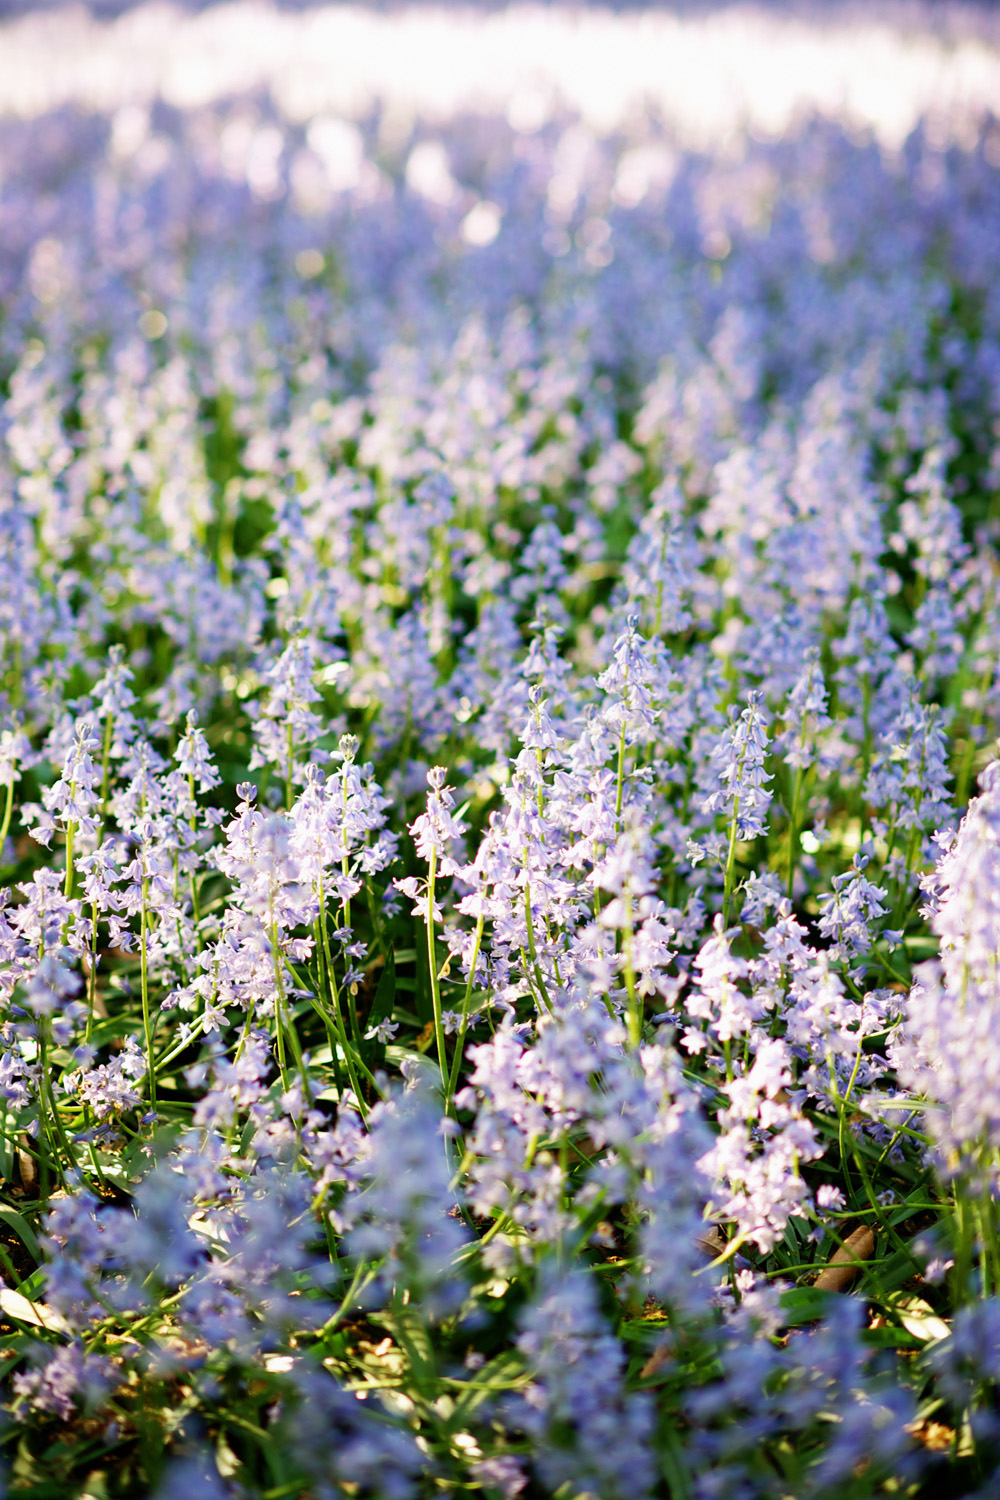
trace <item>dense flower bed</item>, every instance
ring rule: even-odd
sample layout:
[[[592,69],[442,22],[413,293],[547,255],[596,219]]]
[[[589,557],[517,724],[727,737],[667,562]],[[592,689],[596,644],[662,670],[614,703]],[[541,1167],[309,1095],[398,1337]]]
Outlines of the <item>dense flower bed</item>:
[[[430,130],[391,114],[290,126],[247,98],[179,111],[164,105],[0,123],[0,879],[0,1347],[5,1391],[0,1443],[11,1493],[35,1496],[588,1496],[600,1500],[994,1495],[1000,1479],[1000,990],[1000,293],[1000,132],[949,145],[932,122],[894,154],[828,120],[695,151],[650,118],[603,136],[569,115],[542,123],[471,114]]]

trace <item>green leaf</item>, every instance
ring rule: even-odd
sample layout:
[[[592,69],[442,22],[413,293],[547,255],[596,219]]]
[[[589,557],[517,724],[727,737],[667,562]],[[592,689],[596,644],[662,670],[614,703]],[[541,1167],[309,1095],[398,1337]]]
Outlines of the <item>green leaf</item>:
[[[66,1333],[70,1331],[69,1325],[61,1314],[39,1301],[35,1301],[22,1294],[3,1285],[0,1289],[0,1311],[6,1317],[28,1327],[37,1327],[56,1333]]]
[[[790,1289],[782,1294],[780,1300],[786,1326],[793,1327],[820,1320],[825,1316],[831,1304],[839,1294],[808,1286]]]
[[[5,1205],[0,1205],[0,1219],[9,1226],[18,1237],[27,1252],[37,1262],[41,1261],[42,1257],[40,1246],[33,1228],[21,1214],[12,1208]]]
[[[921,1344],[938,1341],[951,1335],[951,1327],[947,1321],[937,1314],[926,1300],[912,1293],[896,1292],[879,1297],[879,1301],[896,1316],[904,1329]]]
[[[367,1029],[371,1029],[392,1015],[396,990],[395,954],[390,947],[381,973],[367,1020]],[[381,1066],[385,1059],[385,1044],[374,1038],[369,1048],[365,1050],[374,1064]]]
[[[665,1330],[670,1328],[670,1320],[665,1312],[657,1312],[644,1318],[624,1320],[618,1327],[618,1336],[627,1343],[636,1343],[645,1346],[661,1337]]]
[[[867,1347],[902,1349],[910,1350],[921,1348],[925,1342],[903,1328],[886,1326],[878,1328],[870,1328],[863,1331],[861,1337]]]
[[[522,1357],[518,1351],[506,1350],[482,1366],[460,1390],[454,1393],[453,1426],[467,1418],[485,1401],[499,1392],[515,1389],[524,1384],[529,1377]]]
[[[45,1289],[45,1281],[44,1268],[39,1267],[18,1284],[17,1290],[32,1301],[41,1297]]]
[[[912,1255],[902,1250],[897,1250],[878,1263],[876,1277],[880,1299],[884,1301],[884,1294],[898,1289],[914,1275],[914,1261]]]

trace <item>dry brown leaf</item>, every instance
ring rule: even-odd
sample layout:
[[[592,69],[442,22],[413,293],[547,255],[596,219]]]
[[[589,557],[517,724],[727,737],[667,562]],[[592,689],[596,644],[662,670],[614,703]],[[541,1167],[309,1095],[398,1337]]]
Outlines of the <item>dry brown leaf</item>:
[[[838,1292],[846,1290],[855,1279],[861,1267],[856,1262],[863,1262],[871,1258],[875,1249],[875,1235],[868,1226],[862,1226],[852,1232],[832,1257],[827,1267],[819,1273],[814,1283],[816,1289]]]
[[[652,1353],[640,1370],[640,1378],[649,1378],[656,1374],[670,1362],[673,1354],[673,1346],[666,1342],[660,1344]]]
[[[415,1040],[415,1045],[417,1050],[422,1053],[428,1049],[434,1037],[434,1027],[433,1022],[428,1022],[423,1028]]]
[[[929,1451],[940,1452],[950,1448],[957,1437],[955,1431],[939,1422],[926,1421],[907,1424],[906,1431]]]
[[[696,1244],[698,1249],[710,1259],[714,1259],[725,1252],[729,1243],[720,1229],[716,1226],[710,1226],[697,1236]]]
[[[20,1137],[24,1145],[19,1142],[16,1147],[16,1153],[22,1189],[25,1194],[32,1196],[38,1192],[40,1180],[38,1164],[35,1158],[28,1149],[23,1148],[29,1144],[27,1137]]]
[[[20,1293],[3,1286],[0,1290],[0,1310],[10,1318],[21,1323],[59,1333],[66,1333],[70,1331],[69,1325],[60,1313],[40,1302],[32,1301]]]

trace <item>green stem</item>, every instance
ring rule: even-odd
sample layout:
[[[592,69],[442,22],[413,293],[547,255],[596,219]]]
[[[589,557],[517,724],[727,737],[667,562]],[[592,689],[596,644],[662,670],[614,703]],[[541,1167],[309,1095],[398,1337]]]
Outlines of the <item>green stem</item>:
[[[146,1049],[150,1104],[153,1110],[157,1108],[156,1085],[156,1065],[154,1052],[149,1000],[147,937],[148,929],[148,894],[149,884],[148,877],[144,874],[142,882],[142,902],[140,916],[140,970],[142,1011],[145,1043]]]
[[[204,1017],[199,1017],[196,1025],[200,1024],[202,1028],[201,1033],[194,1029],[183,1041],[177,1042],[166,1048],[156,1061],[156,1071],[158,1077],[167,1066],[194,1044],[200,1034],[204,1035]],[[253,1015],[252,1008],[248,1013],[248,1019],[237,1048],[234,1060],[238,1060],[248,1034]]]
[[[954,1265],[952,1273],[953,1299],[957,1308],[967,1303],[972,1267],[974,1232],[971,1222],[970,1205],[963,1185],[957,1183],[954,1202],[954,1215],[956,1228]]]
[[[112,741],[114,715],[110,714],[106,717],[103,741],[102,770],[102,808],[101,812],[102,822],[107,819],[107,808],[110,785],[110,753]]]
[[[632,956],[632,921],[631,898],[626,891],[624,898],[628,925],[621,930],[624,974],[628,1001],[628,1031],[630,1045],[637,1050],[641,1044],[643,1007],[638,994]]]
[[[275,1033],[278,1067],[283,1089],[287,1092],[289,1086],[287,1073],[282,1010],[284,999],[284,988],[279,951],[278,934],[276,921],[271,922],[271,946],[272,966],[276,989],[275,994]]]
[[[98,909],[96,903],[91,904],[91,936],[87,993],[88,1008],[84,1042],[89,1045],[92,1035],[96,1003],[98,952]]]
[[[363,1117],[368,1117],[355,1065],[352,1047],[348,1038],[343,1013],[329,942],[326,918],[324,886],[321,878],[319,890],[320,902],[319,922],[324,960],[328,979],[331,1006],[350,1082]]]
[[[734,801],[733,812],[730,825],[730,831],[724,879],[724,888],[722,912],[723,929],[729,928],[729,912],[734,883],[735,869],[735,853],[737,838],[737,830],[740,798],[738,794]]]
[[[541,1001],[551,1015],[553,1012],[553,1006],[538,962],[530,897],[530,884],[527,878],[527,858],[525,855],[525,874],[524,901],[529,961]]]
[[[616,833],[620,832],[623,801],[624,777],[625,745],[625,727],[623,722],[620,731],[618,751],[616,782],[616,800],[615,807]]]
[[[447,1100],[449,1080],[446,1064],[446,1054],[439,980],[436,959],[434,927],[434,907],[437,853],[432,847],[429,858],[426,917],[427,952],[430,978],[434,1025],[442,1091]]]
[[[866,811],[865,792],[872,756],[872,737],[870,727],[870,715],[872,692],[870,674],[865,672],[862,679],[862,722],[863,726],[862,749],[862,766],[858,792],[859,798],[858,812],[859,820],[859,841],[864,844],[866,833]]]
[[[49,1145],[55,1159],[57,1180],[63,1181],[63,1159],[68,1166],[73,1166],[74,1158],[59,1113],[51,1081],[48,1059],[48,1018],[39,1018],[38,1041],[39,1045],[40,1089],[39,1093],[41,1121],[40,1138],[49,1135]],[[43,1160],[43,1168],[47,1168],[47,1161]],[[51,1133],[46,1128],[51,1122]],[[48,1195],[43,1190],[43,1197]]]
[[[74,841],[76,824],[71,820],[67,825],[65,838],[66,864],[64,891],[64,897],[68,900],[72,894],[74,878]]]
[[[12,816],[14,785],[13,771],[11,771],[11,779],[7,785],[7,792],[3,820],[0,824],[0,868],[7,868],[3,864],[3,851],[10,825]]]
[[[290,811],[293,804],[293,779],[294,752],[293,729],[290,721],[286,728],[287,767],[286,774],[286,810]]]
[[[469,972],[461,1009],[461,1018],[445,1099],[446,1113],[451,1113],[451,1103],[456,1087],[462,1060],[467,1029],[469,1008],[474,987],[476,969],[486,917],[481,913],[477,921]]]
[[[847,1091],[842,1097],[837,1085],[832,1053],[827,1052],[827,1063],[830,1075],[831,1094],[837,1107],[840,1123],[839,1137],[842,1160],[846,1175],[846,1162],[843,1155],[845,1139],[862,1184],[864,1194],[879,1226],[886,1232],[897,1250],[901,1250],[911,1260],[915,1270],[920,1269],[911,1249],[888,1221],[885,1210],[878,1200],[858,1142],[846,1119],[849,1094],[857,1075],[859,1056]]]
[[[276,923],[272,930],[272,953],[277,953],[277,966],[276,979],[278,984],[280,997],[280,1022],[285,1026],[290,1047],[303,1084],[305,1100],[308,1104],[311,1096],[310,1081],[296,1027],[294,1014],[288,1003],[284,985],[282,956],[279,945]]]
[[[798,807],[803,776],[802,767],[797,767],[795,772],[789,818],[789,828],[788,835],[789,841],[787,878],[786,891],[789,898],[793,897],[794,875],[799,847],[798,840]]]
[[[1000,1243],[998,1239],[996,1220],[996,1205],[988,1186],[980,1194],[977,1210],[982,1251],[982,1288],[983,1296],[995,1295],[1000,1287]]]
[[[197,947],[200,953],[202,946],[200,926],[201,921],[194,868],[189,875],[190,891]],[[193,773],[188,773],[188,782],[193,808],[189,823],[193,850],[196,846],[197,834],[197,813]]]
[[[331,1050],[331,1057],[336,1089],[339,1098],[343,1091],[343,1081],[338,1052],[338,1038],[337,1028],[331,1016],[324,1011],[323,1017]],[[324,945],[322,939],[320,919],[318,915],[313,925],[316,950],[318,984],[317,989],[319,994],[330,990],[331,984],[330,977],[325,971]]]

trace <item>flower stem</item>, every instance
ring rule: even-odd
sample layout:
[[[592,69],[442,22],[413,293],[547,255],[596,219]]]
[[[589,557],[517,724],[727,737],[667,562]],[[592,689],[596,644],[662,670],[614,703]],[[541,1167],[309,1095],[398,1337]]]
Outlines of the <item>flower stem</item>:
[[[476,970],[485,923],[485,914],[480,913],[476,927],[468,977],[461,1010],[461,1019],[445,1097],[446,1113],[451,1113],[451,1103],[457,1082],[463,1055],[468,1022],[468,1013],[474,986]]]
[[[434,1028],[436,1040],[442,1091],[447,1101],[449,1093],[449,1077],[446,1065],[446,1054],[439,980],[436,959],[434,927],[434,915],[437,851],[432,848],[429,856],[426,919],[427,950],[432,999]]]
[[[148,878],[144,873],[142,881],[142,901],[140,915],[140,967],[141,999],[149,1085],[149,1096],[151,1108],[155,1110],[157,1105],[156,1090],[156,1066],[154,1054],[149,998],[147,937],[148,931],[148,901],[149,883]]]
[[[66,865],[64,891],[64,896],[68,900],[72,894],[74,879],[74,841],[76,824],[73,820],[67,823],[65,840]]]
[[[722,912],[723,928],[729,928],[729,912],[734,883],[735,869],[735,851],[737,839],[737,832],[739,808],[739,795],[734,800],[733,812],[730,824],[728,850],[724,878],[724,888]]]
[[[11,779],[7,784],[7,790],[4,814],[2,824],[0,824],[0,868],[6,868],[3,864],[3,852],[12,817],[14,785],[13,773],[11,773]]]

